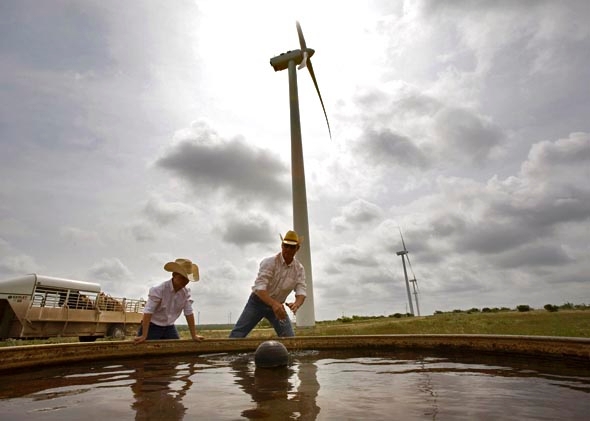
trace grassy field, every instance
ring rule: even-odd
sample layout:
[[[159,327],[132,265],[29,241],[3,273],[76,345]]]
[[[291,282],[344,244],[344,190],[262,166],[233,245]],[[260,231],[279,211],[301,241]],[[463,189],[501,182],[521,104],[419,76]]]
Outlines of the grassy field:
[[[391,317],[359,319],[345,323],[338,321],[317,322],[315,327],[297,330],[298,336],[353,335],[392,334],[481,334],[554,336],[590,338],[590,311],[570,311],[548,312],[544,310],[521,312],[514,311],[495,313],[447,313],[421,317],[397,318]],[[204,330],[200,333],[207,338],[227,338],[229,330]],[[256,329],[248,336],[266,338],[275,336],[274,329]]]
[[[347,322],[337,321],[318,321],[315,327],[297,330],[297,336],[356,335],[387,334],[480,334],[553,336],[590,338],[590,311],[581,311],[577,310],[553,312],[542,310],[525,312],[512,311],[495,313],[446,313],[420,317],[407,317],[357,318]],[[50,343],[77,342],[77,338],[54,338],[46,340],[14,340],[0,341],[0,346],[8,346]],[[208,339],[228,338],[229,329],[217,329],[202,329],[199,333]],[[260,329],[256,328],[248,337],[268,339],[276,337],[274,330],[270,328]],[[178,326],[182,338],[191,338],[185,326]]]

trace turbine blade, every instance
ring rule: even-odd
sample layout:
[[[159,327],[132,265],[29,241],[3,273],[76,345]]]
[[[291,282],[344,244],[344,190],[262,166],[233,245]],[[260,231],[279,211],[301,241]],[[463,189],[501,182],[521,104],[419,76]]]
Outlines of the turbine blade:
[[[407,251],[407,249],[404,241],[402,232],[400,227],[398,225],[398,230],[399,230],[402,243],[404,251],[408,252]]]
[[[296,24],[298,35],[301,48],[303,51],[307,49],[304,37],[302,32],[301,27],[298,21],[296,21]]]
[[[308,53],[306,49],[304,52],[303,50],[303,58],[302,62],[298,65],[297,69],[299,70],[305,67],[306,67],[308,59],[309,54]]]
[[[325,117],[329,133],[330,139],[332,139],[331,135],[331,131],[329,123],[328,118],[322,98],[317,82],[311,61],[309,58],[307,61],[307,67],[310,73],[313,82],[319,97]]]
[[[412,275],[413,281],[413,283],[418,293],[419,293],[419,291],[418,282],[414,272],[413,269],[409,255],[409,251],[405,256],[407,260],[410,271]],[[405,243],[404,245],[404,250],[408,251],[405,248]],[[402,243],[403,241],[403,236],[402,238]],[[401,230],[400,233],[401,235]]]
[[[414,279],[416,279],[415,273],[414,273],[412,265],[409,257],[409,253],[407,254],[406,255],[406,256],[410,270]]]

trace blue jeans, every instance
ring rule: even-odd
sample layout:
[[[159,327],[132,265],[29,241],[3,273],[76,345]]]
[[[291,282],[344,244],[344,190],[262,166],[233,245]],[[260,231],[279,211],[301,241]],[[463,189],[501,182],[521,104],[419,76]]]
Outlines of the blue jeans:
[[[160,326],[150,323],[146,340],[174,339],[181,339],[176,328],[175,325],[164,326]],[[141,336],[143,327],[140,325],[137,336]]]
[[[262,318],[266,318],[271,324],[279,337],[290,337],[295,336],[291,323],[288,317],[283,320],[278,320],[275,315],[271,307],[264,303],[256,294],[252,293],[239,318],[229,336],[231,338],[242,338],[246,337]]]

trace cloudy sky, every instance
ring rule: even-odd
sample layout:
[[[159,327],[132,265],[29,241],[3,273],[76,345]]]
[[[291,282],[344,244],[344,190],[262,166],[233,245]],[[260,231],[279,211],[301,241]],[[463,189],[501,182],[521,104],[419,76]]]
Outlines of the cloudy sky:
[[[312,60],[332,129],[330,140],[321,106],[306,68],[298,72],[309,216],[316,320],[356,315],[387,315],[408,310],[401,258],[401,228],[418,284],[421,314],[471,308],[590,302],[590,3],[586,1],[272,1],[231,1],[5,0],[0,3],[0,279],[31,273],[99,282],[111,296],[146,297],[148,287],[167,278],[163,264],[178,257],[189,257],[200,265],[201,281],[192,287],[201,323],[233,323],[241,311],[262,259],[279,251],[279,235],[292,227],[288,72],[273,72],[269,58],[299,47],[295,23],[299,19],[308,45],[317,51]]]

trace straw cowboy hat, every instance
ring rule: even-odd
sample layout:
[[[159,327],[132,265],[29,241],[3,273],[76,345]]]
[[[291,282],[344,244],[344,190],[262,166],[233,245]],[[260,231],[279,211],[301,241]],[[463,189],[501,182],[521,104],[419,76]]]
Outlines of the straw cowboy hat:
[[[178,273],[193,282],[199,281],[199,269],[197,265],[193,263],[188,259],[179,258],[173,262],[169,262],[164,265],[164,269],[169,272]]]
[[[291,230],[288,230],[284,237],[279,234],[281,239],[282,243],[292,245],[300,245],[303,240],[303,237],[298,235],[295,231]]]

